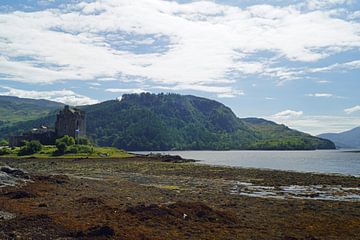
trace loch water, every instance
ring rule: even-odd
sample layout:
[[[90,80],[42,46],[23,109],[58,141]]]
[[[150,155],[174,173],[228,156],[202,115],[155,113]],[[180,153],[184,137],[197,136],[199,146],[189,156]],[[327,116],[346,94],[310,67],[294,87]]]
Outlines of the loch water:
[[[198,160],[200,164],[205,164],[226,166],[252,168],[269,169],[290,171],[323,173],[349,175],[360,177],[360,150],[317,150],[315,151],[169,151],[135,152],[139,154],[157,153],[173,155],[178,155],[184,158]]]

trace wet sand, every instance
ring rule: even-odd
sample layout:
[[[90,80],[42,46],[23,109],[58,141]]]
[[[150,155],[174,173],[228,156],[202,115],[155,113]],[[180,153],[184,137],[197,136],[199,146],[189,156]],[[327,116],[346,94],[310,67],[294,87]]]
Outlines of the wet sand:
[[[359,198],[360,178],[348,176],[328,175],[239,168],[216,167],[178,161],[177,163],[161,159],[141,157],[123,159],[0,159],[0,166],[9,166],[26,171],[29,178],[25,181],[19,180],[17,186],[5,186],[0,188],[0,239],[289,239],[360,239],[360,203]]]

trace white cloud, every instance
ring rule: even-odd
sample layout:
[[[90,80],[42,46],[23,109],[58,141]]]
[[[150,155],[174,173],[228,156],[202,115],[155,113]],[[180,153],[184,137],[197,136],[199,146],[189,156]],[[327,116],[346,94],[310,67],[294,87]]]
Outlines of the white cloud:
[[[34,83],[49,83],[66,80],[123,79],[136,79],[141,78],[153,81],[158,85],[184,85],[193,90],[202,89],[207,90],[202,86],[213,85],[228,85],[236,80],[229,78],[229,72],[236,71],[241,75],[256,74],[271,76],[283,82],[300,77],[296,69],[274,68],[266,61],[247,61],[246,57],[262,51],[269,51],[280,57],[295,61],[312,62],[326,57],[336,52],[360,47],[360,27],[358,23],[337,18],[325,11],[302,11],[294,6],[278,7],[267,5],[256,5],[243,9],[232,6],[223,5],[208,1],[199,1],[183,4],[172,1],[150,0],[129,1],[125,0],[99,0],[91,3],[83,2],[79,4],[67,5],[67,9],[56,9],[33,12],[13,12],[6,14],[0,14],[0,71],[2,79]],[[137,52],[122,47],[125,45],[132,46],[145,46],[154,50],[148,53]],[[219,98],[242,95],[238,90],[232,89],[233,93],[225,92],[218,93]],[[318,1],[312,1],[313,6],[323,6],[325,2],[340,3],[340,1]],[[162,38],[166,42],[156,45]]]
[[[145,90],[138,88],[125,89],[123,88],[108,88],[110,89],[106,89],[105,91],[115,93],[130,94],[135,93],[139,94],[140,93],[146,92]]]
[[[337,63],[324,67],[314,68],[306,70],[311,73],[326,72],[328,72],[334,70],[349,70],[360,69],[360,60],[356,60],[354,61],[347,62],[341,63]]]
[[[353,107],[345,109],[344,108],[344,112],[348,114],[350,114],[360,111],[360,105],[358,105]]]
[[[350,14],[349,18],[351,19],[355,19],[360,18],[360,11],[356,11],[354,12],[351,14]]]
[[[186,90],[200,91],[205,92],[217,94],[217,97],[222,98],[232,98],[237,96],[241,96],[245,94],[242,90],[234,89],[232,87],[214,86],[202,85],[196,84],[198,85],[178,84],[180,85],[172,86],[160,86],[152,87],[156,89],[167,90],[177,91]]]
[[[279,120],[290,119],[298,118],[303,115],[303,111],[286,110],[275,114],[271,116],[271,119],[275,119]]]
[[[317,83],[322,84],[326,84],[331,82],[327,80],[326,80],[318,80]]]
[[[96,82],[92,82],[88,83],[89,85],[97,87],[102,85],[101,84]]]
[[[316,97],[327,98],[334,97],[334,95],[329,93],[313,93],[312,94],[308,94],[306,95],[312,97]]]
[[[350,4],[354,2],[354,0],[307,0],[307,7],[312,10],[326,8],[333,7],[337,5],[339,5]]]
[[[11,96],[15,96],[23,98],[42,99],[44,99],[63,103],[75,106],[85,105],[98,103],[98,101],[96,100],[83,95],[77,94],[73,91],[64,89],[65,90],[51,91],[31,91],[12,88],[8,87],[0,86],[0,89],[6,89],[6,91],[4,92],[0,92],[0,95]]]

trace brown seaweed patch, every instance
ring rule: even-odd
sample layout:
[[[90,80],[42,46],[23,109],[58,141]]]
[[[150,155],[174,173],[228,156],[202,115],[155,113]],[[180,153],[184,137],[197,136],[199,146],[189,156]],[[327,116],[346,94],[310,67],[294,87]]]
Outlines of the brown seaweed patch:
[[[32,198],[36,197],[36,195],[32,193],[25,191],[10,191],[12,192],[8,192],[4,194],[6,196],[12,199],[19,199],[28,198]]]
[[[161,221],[166,219],[167,220],[190,220],[202,222],[208,222],[228,224],[232,224],[236,223],[236,218],[234,214],[227,212],[216,210],[202,203],[196,202],[177,202],[177,203],[166,205],[162,205],[152,204],[147,206],[143,205],[140,205],[133,207],[128,208],[126,212],[127,212],[136,216],[141,220],[158,219]]]
[[[61,185],[62,184],[68,183],[70,179],[69,178],[68,176],[64,175],[48,175],[44,176],[36,176],[35,179],[39,181],[45,181],[50,183],[59,184]]]

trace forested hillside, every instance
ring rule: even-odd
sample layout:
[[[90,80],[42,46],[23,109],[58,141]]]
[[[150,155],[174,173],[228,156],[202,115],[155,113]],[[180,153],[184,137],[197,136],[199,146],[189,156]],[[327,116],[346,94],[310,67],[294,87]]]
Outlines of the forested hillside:
[[[128,150],[167,150],[176,149],[211,150],[246,149],[281,150],[291,150],[330,149],[335,147],[331,141],[318,138],[263,119],[253,118],[241,119],[237,118],[230,108],[216,101],[193,96],[184,96],[176,94],[157,94],[144,93],[123,95],[122,100],[112,100],[93,105],[80,107],[87,113],[87,135],[100,146],[113,146]],[[55,118],[54,113],[49,116],[35,120],[16,124],[12,127],[0,128],[0,138],[7,136],[11,133],[17,133],[42,124],[53,125]]]

